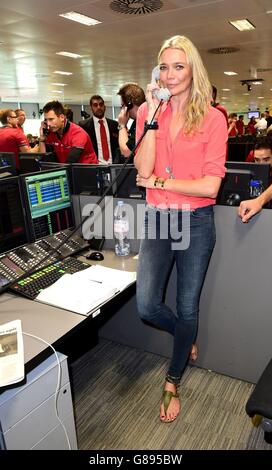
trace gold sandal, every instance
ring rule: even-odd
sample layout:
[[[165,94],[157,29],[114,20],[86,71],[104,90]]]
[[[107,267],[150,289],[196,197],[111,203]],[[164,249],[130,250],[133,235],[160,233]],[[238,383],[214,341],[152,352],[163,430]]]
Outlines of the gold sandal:
[[[170,402],[172,398],[179,398],[179,394],[176,392],[178,391],[174,392],[168,390],[164,390],[163,393],[162,398],[162,402],[164,410],[165,416],[170,403]],[[178,415],[176,417],[171,420],[162,420],[161,418],[161,422],[167,423],[171,423],[172,422],[176,419]]]

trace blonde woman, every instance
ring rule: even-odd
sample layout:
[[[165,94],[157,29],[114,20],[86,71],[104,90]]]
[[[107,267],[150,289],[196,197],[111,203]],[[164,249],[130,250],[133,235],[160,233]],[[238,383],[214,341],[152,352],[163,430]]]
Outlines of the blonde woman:
[[[178,415],[181,407],[178,392],[178,387],[197,334],[199,303],[200,295],[206,272],[215,241],[215,231],[213,215],[213,207],[225,170],[224,165],[226,154],[227,131],[225,118],[221,112],[211,106],[211,86],[199,53],[191,41],[184,36],[174,36],[163,43],[158,56],[160,75],[160,85],[169,89],[171,96],[168,102],[162,104],[155,116],[158,126],[150,126],[135,157],[135,164],[138,170],[137,185],[147,187],[147,202],[144,232],[140,250],[137,280],[137,296],[138,308],[141,318],[158,327],[165,330],[173,336],[173,351],[166,377],[160,409],[160,418],[162,422],[173,422]],[[153,92],[160,87],[155,82],[147,85],[146,102],[138,109],[136,139],[141,135],[146,122],[150,123],[159,102]],[[164,302],[164,294],[169,274],[174,263],[177,270],[176,312],[172,311]]]

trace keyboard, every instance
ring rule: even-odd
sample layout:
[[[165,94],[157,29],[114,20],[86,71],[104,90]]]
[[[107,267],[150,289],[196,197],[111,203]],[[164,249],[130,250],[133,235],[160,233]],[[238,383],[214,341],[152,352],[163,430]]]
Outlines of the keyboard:
[[[57,281],[61,277],[66,273],[72,274],[90,267],[90,264],[81,261],[74,258],[69,257],[63,260],[54,262],[54,263],[48,266],[43,268],[27,277],[20,280],[10,288],[10,290],[31,300],[35,300],[39,293],[44,289],[48,287]]]

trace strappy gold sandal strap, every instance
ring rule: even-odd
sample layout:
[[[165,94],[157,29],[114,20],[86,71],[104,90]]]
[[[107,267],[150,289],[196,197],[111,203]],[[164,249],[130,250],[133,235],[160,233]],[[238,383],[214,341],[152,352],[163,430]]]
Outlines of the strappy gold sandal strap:
[[[163,397],[162,395],[163,401],[163,405],[165,413],[167,413],[167,410],[169,406],[170,402],[172,398],[177,398],[179,397],[179,393],[178,395],[177,390],[175,393],[171,391],[167,390],[164,390],[163,393]]]

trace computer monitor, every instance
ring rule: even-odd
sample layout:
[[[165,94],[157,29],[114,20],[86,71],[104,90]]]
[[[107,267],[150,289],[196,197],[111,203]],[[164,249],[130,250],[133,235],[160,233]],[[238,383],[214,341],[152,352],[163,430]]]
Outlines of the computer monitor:
[[[40,170],[42,171],[47,170],[62,169],[66,169],[68,175],[69,181],[69,185],[71,194],[73,194],[72,174],[72,164],[68,163],[62,163],[58,162],[46,161],[41,160],[40,163]]]
[[[20,180],[22,192],[25,204],[27,223],[27,230],[30,241],[34,241],[38,239],[55,233],[73,226],[74,222],[68,177],[66,169],[54,169],[56,170],[43,171],[36,173],[21,175]]]
[[[45,161],[41,160],[40,162],[40,166],[42,171],[45,170],[62,169],[66,169],[69,171],[71,164],[67,163],[53,162],[49,161]]]
[[[22,202],[20,194],[19,179],[17,176],[0,179],[0,253],[10,250],[27,242],[27,235],[25,225],[25,221]]]
[[[257,119],[260,117],[260,112],[258,111],[251,111],[247,113],[248,120],[249,119],[251,119],[253,117]]]
[[[0,152],[0,174],[9,173],[9,176],[13,176],[17,175],[16,162],[16,157],[15,153],[11,152]]]
[[[78,164],[72,164],[72,180],[73,194],[92,195],[100,196],[111,183],[111,174],[109,165]],[[111,189],[107,195],[111,195],[112,193]]]
[[[111,165],[111,177],[112,181],[119,175],[113,187],[113,196],[121,198],[126,198],[145,199],[145,188],[140,187],[136,186],[136,182],[137,170],[133,164],[129,164],[124,167],[120,164]]]
[[[271,182],[271,178],[270,174],[271,172],[271,168],[269,164],[263,164],[252,162],[245,162],[227,161],[225,164],[226,168],[235,170],[238,169],[245,170],[249,170],[252,176],[252,179],[259,180],[261,180],[264,188],[265,189],[269,186]]]
[[[270,164],[264,164],[245,162],[227,161],[225,165],[227,169],[225,177],[222,182],[217,198],[217,204],[224,205],[231,205],[238,206],[242,200],[250,199],[250,180],[256,180],[260,181],[264,191],[270,184]]]
[[[21,174],[40,171],[41,169],[41,163],[42,159],[46,159],[45,160],[49,157],[53,155],[50,151],[46,153],[19,153],[19,164],[20,174]]]

